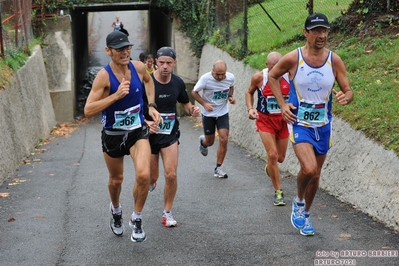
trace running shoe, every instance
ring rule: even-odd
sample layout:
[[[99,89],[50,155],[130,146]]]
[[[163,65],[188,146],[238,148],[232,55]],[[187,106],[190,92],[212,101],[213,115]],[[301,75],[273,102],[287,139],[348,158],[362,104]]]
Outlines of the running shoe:
[[[202,134],[199,138],[199,144],[200,142],[199,149],[200,151],[203,156],[207,156],[208,154],[208,148],[202,145],[202,142],[205,138],[204,134],[203,136]]]
[[[305,214],[305,224],[303,228],[301,229],[300,230],[300,234],[306,236],[313,236],[315,234],[315,230],[312,225],[312,221],[310,217],[310,214]]]
[[[151,192],[155,190],[157,183],[155,182],[151,184],[150,184],[149,188],[149,192]]]
[[[162,224],[166,227],[175,227],[177,226],[177,222],[176,221],[173,217],[172,213],[170,212],[164,212],[162,218]]]
[[[286,204],[284,200],[284,196],[282,190],[277,190],[276,192],[275,190],[274,202],[274,206],[285,206]]]
[[[266,163],[264,170],[266,174],[266,175],[270,177],[269,172],[268,174],[267,166],[268,166]]]
[[[292,225],[297,229],[300,229],[304,227],[305,225],[305,217],[304,213],[305,209],[305,203],[301,203],[297,202],[296,201],[295,197],[292,202],[292,206],[291,221]]]
[[[146,240],[146,234],[144,230],[143,231],[142,220],[141,218],[137,218],[133,220],[131,220],[129,221],[129,225],[132,230],[131,241],[134,242],[142,242]]]
[[[113,207],[111,202],[110,204],[110,228],[113,233],[118,236],[122,236],[124,229],[122,215],[122,210],[121,213],[115,214],[113,212]]]
[[[214,177],[221,178],[228,178],[228,175],[223,171],[221,166],[217,167],[214,170]]]

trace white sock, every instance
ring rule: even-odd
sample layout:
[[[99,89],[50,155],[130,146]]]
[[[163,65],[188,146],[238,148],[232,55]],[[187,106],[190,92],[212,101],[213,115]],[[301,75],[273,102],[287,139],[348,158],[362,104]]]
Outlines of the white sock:
[[[119,205],[115,207],[114,205],[113,207],[113,214],[116,214],[121,213],[121,206],[119,203]]]
[[[141,220],[142,216],[142,213],[140,212],[133,212],[132,217],[133,215],[133,219],[135,219],[140,218]]]

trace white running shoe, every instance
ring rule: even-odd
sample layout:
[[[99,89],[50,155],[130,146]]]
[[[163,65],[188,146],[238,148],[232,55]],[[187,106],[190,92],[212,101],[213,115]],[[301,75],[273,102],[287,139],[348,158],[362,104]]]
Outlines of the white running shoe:
[[[199,138],[199,144],[200,142],[199,149],[200,151],[203,156],[207,156],[208,154],[208,148],[202,145],[202,140],[206,139],[205,138],[204,134],[203,136],[202,134]]]
[[[115,214],[114,215],[113,210],[112,201],[110,204],[110,228],[113,233],[118,236],[122,236],[124,229],[122,215],[122,210],[121,213]]]
[[[214,177],[221,178],[228,178],[228,175],[223,171],[221,166],[217,167],[216,167],[214,171]]]
[[[129,221],[129,225],[132,230],[131,241],[134,242],[142,242],[146,240],[146,234],[144,230],[143,231],[142,220],[141,218],[137,218],[133,220],[131,220]]]
[[[165,212],[162,217],[162,224],[166,227],[175,227],[177,226],[177,222],[176,221],[173,217],[173,216],[171,212]]]

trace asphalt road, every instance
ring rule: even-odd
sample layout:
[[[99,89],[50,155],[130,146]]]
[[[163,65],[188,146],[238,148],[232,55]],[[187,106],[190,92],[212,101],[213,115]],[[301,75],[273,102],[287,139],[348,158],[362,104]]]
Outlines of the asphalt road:
[[[303,236],[290,224],[291,200],[296,192],[296,177],[282,177],[282,184],[288,205],[284,207],[275,207],[272,203],[274,191],[270,180],[263,171],[264,161],[249,154],[245,149],[230,142],[224,168],[229,175],[229,179],[217,179],[212,176],[215,163],[216,146],[210,147],[208,157],[203,157],[198,150],[198,137],[203,131],[193,118],[181,118],[180,153],[178,175],[179,186],[172,213],[180,226],[166,229],[161,223],[164,178],[160,177],[156,190],[148,195],[143,214],[143,224],[148,237],[144,243],[134,243],[130,241],[131,231],[128,227],[128,218],[132,210],[133,164],[129,156],[125,158],[125,178],[121,198],[124,214],[126,231],[122,237],[114,236],[108,227],[109,219],[109,198],[107,188],[107,171],[102,155],[100,141],[101,124],[98,116],[65,137],[59,136],[37,149],[15,173],[0,186],[0,266],[43,265],[329,265],[377,265],[398,265],[399,238],[397,233],[322,191],[318,191],[312,211],[313,223],[317,233],[312,237]]]

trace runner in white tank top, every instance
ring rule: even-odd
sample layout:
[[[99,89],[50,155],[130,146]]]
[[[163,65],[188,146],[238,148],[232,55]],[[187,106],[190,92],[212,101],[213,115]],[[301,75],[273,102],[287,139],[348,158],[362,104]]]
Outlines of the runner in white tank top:
[[[331,110],[333,93],[338,104],[345,105],[353,101],[353,92],[350,87],[344,63],[339,56],[325,48],[330,27],[327,17],[323,14],[315,13],[307,17],[303,31],[306,41],[305,46],[294,50],[285,55],[274,67],[269,73],[269,82],[271,89],[277,100],[284,120],[291,125],[290,139],[293,144],[293,148],[300,164],[300,169],[297,176],[297,195],[292,202],[291,222],[294,227],[300,230],[300,234],[307,236],[316,234],[309,212],[318,189],[321,172],[328,151],[332,144],[331,136],[332,126],[332,119]],[[278,78],[288,71],[290,80],[290,98],[288,103],[285,102],[280,90]],[[340,91],[333,90],[334,81],[337,81]]]

